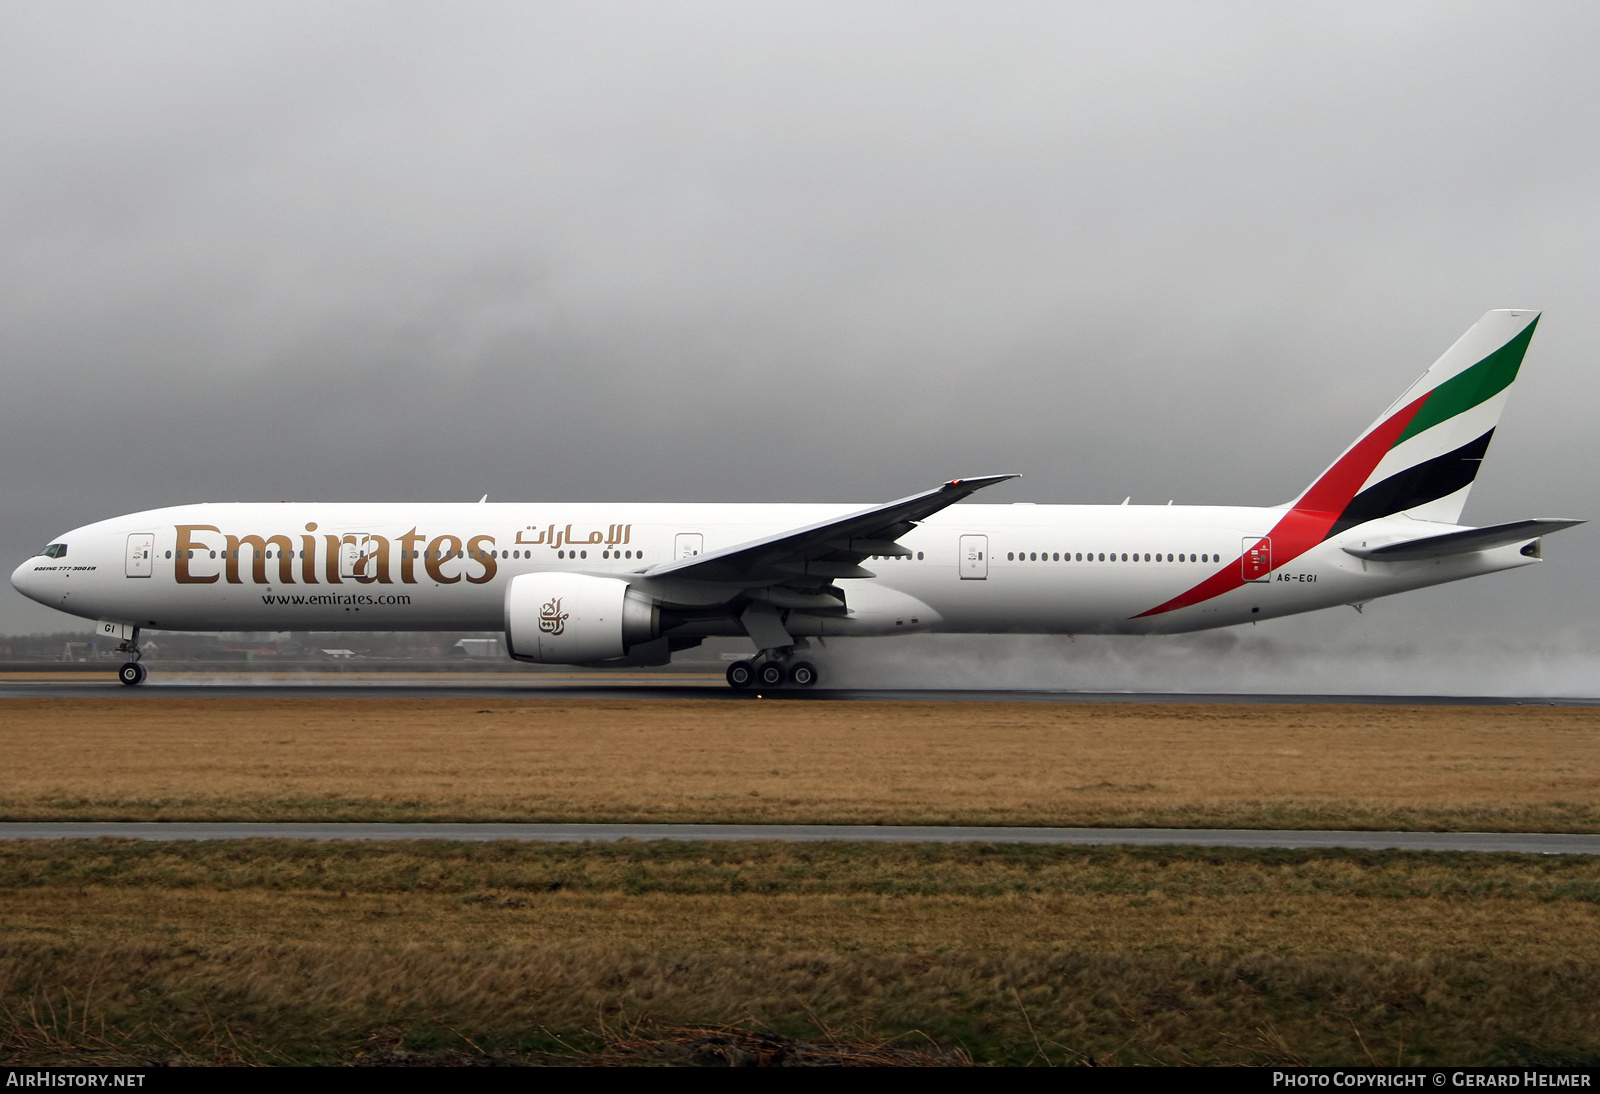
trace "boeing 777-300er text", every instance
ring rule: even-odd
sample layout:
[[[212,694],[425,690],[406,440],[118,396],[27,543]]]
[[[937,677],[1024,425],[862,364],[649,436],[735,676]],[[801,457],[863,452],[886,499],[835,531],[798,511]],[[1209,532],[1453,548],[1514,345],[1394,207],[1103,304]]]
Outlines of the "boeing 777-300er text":
[[[1542,536],[1581,521],[1532,518],[1483,528],[1457,523],[1537,324],[1535,311],[1488,312],[1293,502],[1270,507],[952,504],[1011,475],[964,478],[888,504],[196,504],[143,512],[80,527],[58,538],[13,572],[14,588],[41,603],[91,620],[130,657],[119,669],[123,684],[141,684],[140,630],[503,630],[511,658],[547,664],[658,665],[709,636],[748,636],[758,652],[727,669],[733,687],[815,684],[818,669],[803,657],[811,639],[917,633],[1154,634],[1209,629],[1315,610],[1538,563]]]

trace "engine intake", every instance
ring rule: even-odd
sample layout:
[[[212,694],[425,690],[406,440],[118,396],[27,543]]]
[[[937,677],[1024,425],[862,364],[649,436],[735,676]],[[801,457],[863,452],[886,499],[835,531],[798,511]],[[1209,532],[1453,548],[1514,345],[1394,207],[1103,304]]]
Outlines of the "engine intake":
[[[620,579],[589,575],[546,572],[517,575],[510,581],[505,598],[506,647],[511,657],[519,661],[556,664],[583,664],[624,656],[632,646],[656,639],[660,633],[660,610],[655,602]]]

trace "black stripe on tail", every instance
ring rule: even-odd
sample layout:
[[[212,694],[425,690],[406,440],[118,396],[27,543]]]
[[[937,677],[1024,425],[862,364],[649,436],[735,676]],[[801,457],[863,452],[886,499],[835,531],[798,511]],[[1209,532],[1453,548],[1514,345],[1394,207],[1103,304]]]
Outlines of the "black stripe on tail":
[[[1402,512],[1452,494],[1470,485],[1474,480],[1493,435],[1492,429],[1480,437],[1457,449],[1406,469],[1366,489],[1354,497],[1334,523],[1326,538],[1330,538],[1350,528],[1372,520]]]

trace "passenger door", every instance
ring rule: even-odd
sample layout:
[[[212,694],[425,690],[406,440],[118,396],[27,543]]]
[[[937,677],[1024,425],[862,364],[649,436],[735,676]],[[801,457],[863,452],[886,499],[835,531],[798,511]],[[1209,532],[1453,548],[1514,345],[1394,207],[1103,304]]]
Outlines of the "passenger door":
[[[986,579],[988,566],[987,536],[982,535],[964,535],[959,538],[959,575],[962,580],[971,580]]]
[[[1247,537],[1242,542],[1242,577],[1245,582],[1269,582],[1272,568],[1270,537]]]
[[[339,550],[339,574],[342,579],[355,579],[371,576],[367,568],[373,564],[370,560],[376,555],[376,544],[367,533],[346,533],[341,539]]]
[[[152,576],[153,562],[154,535],[147,533],[129,534],[127,545],[125,576],[145,578]]]

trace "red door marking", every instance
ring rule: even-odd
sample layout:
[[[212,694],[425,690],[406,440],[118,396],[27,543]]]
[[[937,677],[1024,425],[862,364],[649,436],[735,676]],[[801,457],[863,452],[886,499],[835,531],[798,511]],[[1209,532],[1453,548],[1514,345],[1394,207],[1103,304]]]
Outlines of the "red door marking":
[[[1263,537],[1252,545],[1247,538],[1241,557],[1243,581],[1248,582],[1268,581],[1272,568],[1271,538]]]

